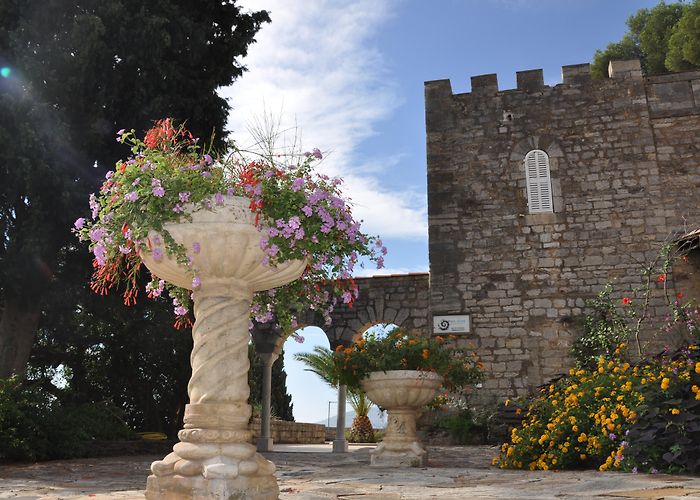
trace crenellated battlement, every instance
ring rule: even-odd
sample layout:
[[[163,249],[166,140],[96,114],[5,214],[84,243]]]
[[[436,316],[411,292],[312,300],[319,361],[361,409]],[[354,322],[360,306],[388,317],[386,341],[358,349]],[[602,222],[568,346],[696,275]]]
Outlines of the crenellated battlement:
[[[471,93],[478,95],[492,95],[504,91],[518,90],[528,92],[535,92],[548,87],[544,83],[543,69],[533,69],[516,72],[517,89],[499,89],[497,74],[485,74],[471,77]],[[631,78],[643,78],[640,61],[636,60],[611,61],[608,68],[608,74],[611,79],[621,80]],[[561,67],[562,85],[577,85],[587,83],[591,81],[590,63],[567,65]],[[438,80],[425,82],[426,87],[431,86],[437,86],[445,89],[445,81],[449,84],[449,80]]]
[[[488,102],[493,98],[498,98],[500,105],[508,105],[509,111],[533,102],[542,103],[545,99],[554,107],[565,106],[572,91],[577,88],[589,96],[596,95],[607,100],[615,100],[619,106],[634,107],[643,106],[652,118],[662,118],[671,115],[700,115],[700,71],[695,71],[643,77],[640,60],[610,61],[608,69],[609,79],[593,81],[589,63],[561,66],[562,83],[552,86],[545,85],[542,68],[516,72],[516,89],[499,89],[497,74],[471,76],[471,92],[453,94],[450,80],[425,81],[426,119],[430,122],[445,122],[446,105],[454,98],[470,107]]]

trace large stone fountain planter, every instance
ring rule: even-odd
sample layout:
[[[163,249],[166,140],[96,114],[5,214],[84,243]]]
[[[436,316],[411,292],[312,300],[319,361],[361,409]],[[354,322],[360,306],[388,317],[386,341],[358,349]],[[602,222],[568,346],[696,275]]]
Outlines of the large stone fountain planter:
[[[416,419],[421,409],[437,395],[442,384],[442,377],[435,373],[410,370],[395,370],[397,371],[373,372],[361,384],[369,399],[379,406],[388,410],[388,422],[383,441],[371,453],[371,465],[376,466],[411,467],[424,467],[427,463],[427,452],[416,435]]]
[[[154,500],[215,499],[260,500],[277,499],[279,492],[274,474],[275,466],[255,451],[248,426],[251,410],[248,403],[249,389],[247,376],[249,368],[248,354],[250,305],[255,292],[280,286],[299,278],[307,263],[300,261],[286,262],[275,269],[261,265],[260,232],[254,227],[254,215],[249,211],[249,199],[234,197],[226,200],[223,206],[193,212],[191,222],[166,224],[165,228],[193,257],[192,265],[202,282],[194,294],[194,312],[196,320],[192,331],[194,344],[191,356],[192,374],[188,387],[190,402],[186,407],[183,428],[178,435],[180,441],[163,460],[154,462],[147,483],[146,498]],[[192,272],[172,258],[155,261],[150,253],[141,256],[145,265],[157,276],[183,288],[192,289]],[[153,246],[163,238],[153,232],[148,238]],[[194,242],[202,248],[199,253],[192,252]]]

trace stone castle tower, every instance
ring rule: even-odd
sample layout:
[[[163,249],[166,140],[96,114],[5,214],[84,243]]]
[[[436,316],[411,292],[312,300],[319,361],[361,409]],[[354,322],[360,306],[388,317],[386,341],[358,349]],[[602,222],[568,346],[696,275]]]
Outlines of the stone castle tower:
[[[460,337],[460,342],[478,351],[489,377],[481,394],[495,398],[521,395],[571,367],[568,352],[577,330],[586,300],[615,280],[617,289],[631,289],[641,284],[639,263],[655,259],[662,242],[700,227],[700,71],[643,78],[638,61],[623,61],[610,63],[610,80],[591,81],[588,64],[562,67],[563,84],[545,87],[542,70],[518,72],[516,90],[499,90],[496,74],[471,77],[472,93],[453,94],[448,79],[425,83],[428,179],[430,285],[431,315],[470,315],[470,331]],[[700,298],[698,262],[690,262],[690,268],[673,273],[668,285]],[[652,302],[652,316],[666,312],[660,296]]]

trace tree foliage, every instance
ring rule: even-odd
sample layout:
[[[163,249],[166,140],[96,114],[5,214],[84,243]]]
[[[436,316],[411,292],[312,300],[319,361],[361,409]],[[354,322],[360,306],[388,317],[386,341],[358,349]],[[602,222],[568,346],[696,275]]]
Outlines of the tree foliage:
[[[170,115],[184,121],[198,137],[209,138],[213,129],[224,130],[230,105],[216,93],[217,88],[230,84],[245,71],[241,61],[259,28],[270,19],[265,11],[244,14],[234,2],[195,2],[191,0],[98,0],[29,2],[17,0],[0,0],[0,66],[7,68],[0,78],[0,283],[0,377],[23,372],[36,332],[40,332],[34,351],[30,374],[45,379],[62,366],[72,397],[87,401],[95,397],[110,399],[125,410],[127,420],[136,427],[171,432],[181,410],[188,371],[189,335],[171,331],[170,304],[161,302],[125,309],[116,298],[92,297],[86,289],[91,263],[86,249],[77,246],[69,227],[86,210],[88,194],[96,189],[104,175],[126,151],[114,140],[117,128],[147,129],[157,119]],[[216,136],[213,146],[223,148],[225,136]]]
[[[610,43],[605,50],[596,50],[591,71],[593,78],[605,78],[608,74],[608,65],[611,60],[640,59],[644,73],[648,75],[653,75],[671,71],[682,71],[700,66],[700,26],[697,22],[700,11],[700,0],[696,0],[691,4],[680,2],[666,4],[662,2],[650,9],[640,9],[627,20],[628,31],[619,42]]]
[[[294,421],[292,398],[287,392],[286,385],[286,379],[287,375],[284,366],[284,351],[282,351],[277,359],[272,366],[271,389],[271,414],[279,419],[287,421]],[[254,410],[262,405],[262,372],[264,365],[255,351],[252,342],[249,346],[249,357],[251,365],[248,375],[249,379],[250,393],[249,402],[253,406]]]

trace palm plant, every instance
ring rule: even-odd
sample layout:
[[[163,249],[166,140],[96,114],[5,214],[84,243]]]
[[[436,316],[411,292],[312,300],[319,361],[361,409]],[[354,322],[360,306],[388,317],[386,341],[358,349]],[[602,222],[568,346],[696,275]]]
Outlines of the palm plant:
[[[355,413],[349,438],[350,442],[374,442],[374,431],[370,420],[368,414],[373,405],[364,392],[359,389],[349,389],[348,392],[350,404]],[[332,351],[330,349],[320,346],[315,346],[313,352],[299,353],[294,355],[295,359],[302,362],[308,366],[305,370],[316,374],[329,385],[334,388],[337,388],[339,379],[337,370]]]

